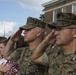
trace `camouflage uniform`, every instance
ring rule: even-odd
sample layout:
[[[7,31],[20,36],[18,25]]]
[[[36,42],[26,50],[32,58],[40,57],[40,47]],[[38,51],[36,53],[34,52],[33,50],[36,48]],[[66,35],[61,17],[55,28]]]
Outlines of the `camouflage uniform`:
[[[51,50],[51,49],[48,50],[52,51],[48,54],[47,54],[48,56],[49,70],[48,74],[49,73],[48,75],[76,75],[76,51],[70,54],[64,54],[64,51],[61,47],[60,49],[55,47],[55,48]],[[67,27],[72,25],[76,25],[76,15],[71,13],[59,13],[57,14],[57,18],[58,18],[56,22],[54,22],[47,26],[50,26],[48,27],[54,29],[58,29],[59,28],[60,29],[64,27]]]
[[[17,61],[18,65],[19,65],[18,72],[17,74],[20,75],[44,75],[48,72],[46,70],[45,72],[46,68],[47,67],[34,63],[30,58],[30,57],[32,54],[34,50],[30,50],[29,47],[24,47],[26,48],[20,48],[14,51],[10,56],[13,61]],[[33,29],[34,28],[39,27],[43,29],[45,29],[45,27],[46,23],[42,21],[35,18],[29,17],[27,19],[26,25],[24,25],[21,27],[19,28],[26,31],[27,30]],[[40,40],[41,40],[41,39],[40,38]]]
[[[48,75],[76,75],[76,52],[71,54],[65,55],[64,56],[63,49],[59,47],[54,47],[56,48],[49,48],[46,53],[48,57],[48,64],[49,68],[48,71]],[[45,57],[44,55],[45,59],[43,60],[46,60],[46,55]],[[44,61],[45,64],[47,61]],[[46,65],[47,65],[47,64],[46,63]]]
[[[23,47],[25,48],[20,48],[16,50],[12,53],[10,57],[11,57],[12,60],[16,61],[16,59],[19,66],[18,71],[18,73],[16,74],[21,75],[44,75],[44,70],[45,66],[40,65],[36,64],[32,61],[31,62],[30,56],[32,55],[33,51],[34,50],[29,50],[29,48],[27,47]]]
[[[58,52],[53,51],[52,54],[49,55],[49,75],[76,75],[76,53],[65,55],[63,54],[63,50],[59,49],[61,50],[56,51]]]

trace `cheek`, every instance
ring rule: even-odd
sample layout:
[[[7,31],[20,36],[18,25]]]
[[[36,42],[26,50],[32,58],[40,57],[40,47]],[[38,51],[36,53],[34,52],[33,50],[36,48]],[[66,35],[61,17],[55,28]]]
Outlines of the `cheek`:
[[[29,33],[31,34],[27,34],[27,36],[24,36],[24,41],[29,41],[34,39],[35,37],[36,39],[36,35],[33,33]]]
[[[73,40],[73,36],[72,33],[68,32],[70,33],[65,33],[61,36],[61,40],[64,42],[69,42]]]
[[[29,35],[30,37],[34,37],[37,36],[37,32],[35,31],[31,32]]]
[[[4,50],[2,50],[1,52],[3,55],[4,51]]]
[[[4,48],[2,48],[1,50],[0,48],[0,53],[3,54],[4,50]]]
[[[32,39],[36,38],[38,36],[35,34],[31,34],[30,37]]]
[[[1,46],[0,51],[4,50],[3,46],[2,48]]]

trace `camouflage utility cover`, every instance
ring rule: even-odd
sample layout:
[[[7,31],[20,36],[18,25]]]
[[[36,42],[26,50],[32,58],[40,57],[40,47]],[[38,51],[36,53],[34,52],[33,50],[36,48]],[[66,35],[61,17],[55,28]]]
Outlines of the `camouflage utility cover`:
[[[21,27],[19,28],[26,30],[27,29],[31,29],[37,27],[43,28],[44,30],[46,23],[36,18],[30,17],[29,18],[28,16],[26,25],[24,25]]]
[[[52,23],[48,25],[48,27],[53,28],[60,27],[64,27],[74,25],[76,25],[76,15],[72,13],[63,13],[61,12],[57,14],[57,21],[53,22]]]

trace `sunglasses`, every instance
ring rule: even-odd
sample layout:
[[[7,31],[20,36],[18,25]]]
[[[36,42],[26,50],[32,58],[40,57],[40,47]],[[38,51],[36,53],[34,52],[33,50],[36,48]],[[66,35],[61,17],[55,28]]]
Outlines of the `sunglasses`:
[[[54,29],[52,30],[62,31],[60,30],[71,29],[76,29],[76,27],[57,27]]]

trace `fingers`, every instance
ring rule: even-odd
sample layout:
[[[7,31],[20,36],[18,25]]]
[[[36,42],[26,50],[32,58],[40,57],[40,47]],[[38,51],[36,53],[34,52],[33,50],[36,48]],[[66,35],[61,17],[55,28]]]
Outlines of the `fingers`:
[[[46,38],[51,40],[54,39],[55,39],[54,31],[55,32],[54,30],[46,36]]]
[[[19,35],[21,35],[22,31],[23,30],[18,29],[20,30],[16,31],[16,32],[13,36],[13,38]]]
[[[13,41],[18,41],[21,36],[22,30],[20,28],[17,32],[16,30],[16,33],[12,35],[10,39]]]
[[[51,43],[51,45],[55,43],[55,37],[54,32],[56,31],[52,30],[52,32],[47,35],[43,42],[50,45]]]

